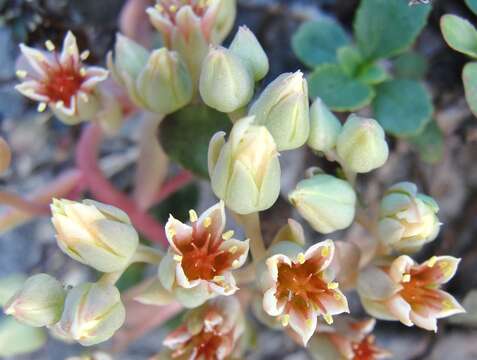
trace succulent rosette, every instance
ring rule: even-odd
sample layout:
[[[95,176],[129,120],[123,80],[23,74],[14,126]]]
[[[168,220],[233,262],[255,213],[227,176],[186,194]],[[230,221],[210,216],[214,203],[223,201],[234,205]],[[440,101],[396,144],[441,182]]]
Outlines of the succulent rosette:
[[[334,254],[335,248],[332,240],[326,240],[312,246],[303,253],[300,246],[289,242],[282,242],[275,245],[271,251],[275,254],[271,256],[265,261],[266,267],[262,280],[265,291],[263,299],[263,308],[268,315],[279,318],[284,326],[289,326],[301,339],[305,346],[316,330],[318,316],[322,316],[327,323],[333,323],[332,316],[345,312],[349,312],[347,300],[343,293],[339,290],[339,284],[334,281],[334,273],[330,267]]]
[[[170,216],[165,228],[170,247],[167,253],[162,260],[159,267],[159,278],[164,288],[173,293],[177,300],[187,307],[197,307],[209,299],[219,295],[231,295],[238,290],[232,271],[242,266],[247,259],[249,248],[249,240],[241,241],[233,238],[233,231],[224,232],[226,219],[223,201],[206,210],[199,218],[193,210],[190,214],[191,225],[187,225]]]
[[[413,259],[405,254],[395,259],[389,266],[371,266],[359,274],[357,289],[364,307],[369,314],[379,319],[388,320],[398,320],[409,327],[415,325],[427,330],[437,331],[437,320],[446,317],[465,311],[452,295],[440,289],[441,285],[447,283],[454,275],[460,260],[450,256],[435,256],[421,264],[417,264]]]
[[[233,356],[238,356],[240,351],[240,339],[245,330],[245,323],[240,304],[235,297],[222,297],[210,301],[198,308],[191,310],[186,314],[183,325],[168,335],[164,340],[164,344],[168,349],[164,352],[158,355],[155,359],[202,360],[218,360],[229,359]]]
[[[21,93],[25,96],[40,103],[38,107],[39,112],[45,110],[48,105],[59,119],[68,124],[74,124],[91,119],[100,108],[100,100],[96,90],[97,84],[107,79],[108,71],[100,67],[92,66],[85,66],[82,61],[87,58],[88,50],[80,54],[75,37],[69,30],[65,37],[61,53],[57,53],[52,42],[47,40],[46,45],[50,53],[38,50],[21,44],[20,49],[27,63],[20,65],[17,75],[23,82],[15,87]]]

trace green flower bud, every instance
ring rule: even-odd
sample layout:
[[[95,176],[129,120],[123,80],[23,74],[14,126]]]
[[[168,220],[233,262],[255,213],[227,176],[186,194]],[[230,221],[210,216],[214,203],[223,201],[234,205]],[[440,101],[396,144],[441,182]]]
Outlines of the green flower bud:
[[[137,82],[138,94],[148,110],[162,114],[168,114],[175,111],[189,103],[192,97],[192,81],[185,63],[180,58],[178,53],[169,51],[165,47],[152,52],[146,65],[139,75]]]
[[[17,292],[20,290],[27,279],[26,276],[20,273],[15,273],[5,277],[0,278],[0,306],[4,306],[15,294]]]
[[[298,211],[302,217],[306,219],[313,228],[317,231],[326,234],[346,228],[351,225],[355,215],[356,195],[352,187],[348,182],[326,174],[317,174],[310,178],[300,181],[297,185],[296,189],[289,194],[289,199],[292,204]]]
[[[108,66],[110,71],[116,82],[125,86],[134,79],[136,79],[146,64],[149,56],[149,51],[137,43],[119,33],[116,35],[116,41],[114,49],[114,61],[112,53],[108,53]]]
[[[423,194],[417,192],[417,188],[415,184],[407,182],[401,182],[391,187],[386,193],[381,202],[380,211],[379,231],[380,239],[383,243],[398,251],[409,253],[415,252],[421,249],[423,245],[434,240],[437,236],[440,228],[440,223],[436,215],[438,211],[438,205],[433,199]]]
[[[111,338],[117,330],[121,327],[125,320],[125,309],[121,301],[119,290],[114,286],[109,284],[95,283],[84,283],[75,287],[69,291],[66,298],[64,311],[58,326],[72,338],[84,346],[91,346],[105,341]]]
[[[85,200],[81,203],[67,200],[60,200],[54,199],[51,205],[52,221],[57,233],[57,242],[62,251],[74,259],[95,269],[102,272],[112,272],[121,270],[127,265],[134,254],[138,245],[138,235],[125,212],[117,208],[91,200]]]
[[[373,119],[363,118],[352,114],[347,120],[344,125],[341,132],[338,137],[337,144],[337,151],[338,155],[342,161],[343,166],[356,173],[366,173],[374,169],[381,167],[387,160],[389,152],[387,143],[385,139],[385,134],[382,128],[377,121]]]
[[[294,149],[300,147],[307,141],[309,134],[310,123],[308,93],[307,83],[300,71],[293,73],[286,73],[281,75],[266,87],[260,96],[254,103],[251,108],[249,114],[255,116],[257,124],[266,126],[275,140],[279,151]]]
[[[308,140],[308,145],[314,150],[322,152],[327,152],[333,149],[336,145],[337,139],[341,129],[341,124],[337,117],[331,112],[320,98],[317,98],[313,103],[310,109],[310,132]]]
[[[236,122],[226,143],[223,132],[216,133],[210,141],[208,157],[209,161],[209,171],[213,192],[232,210],[240,214],[246,214],[270,208],[279,196],[280,184],[280,167],[276,145],[271,135],[264,126],[254,125],[254,117],[247,117]]]
[[[255,81],[258,81],[265,77],[269,70],[269,63],[268,58],[265,52],[255,36],[246,26],[240,26],[237,32],[229,47],[230,50],[241,58],[245,62],[246,62],[252,71]]]
[[[4,308],[4,312],[8,315],[12,315],[19,321],[30,326],[39,327],[52,325],[59,321],[63,310],[66,292],[59,281],[47,274],[37,274],[27,279],[23,286],[7,303]]]
[[[246,106],[253,96],[254,88],[254,80],[246,64],[234,53],[230,50],[220,47],[215,48],[211,47],[207,56],[204,60],[200,77],[199,88],[202,99],[209,106],[222,112],[229,113]]]

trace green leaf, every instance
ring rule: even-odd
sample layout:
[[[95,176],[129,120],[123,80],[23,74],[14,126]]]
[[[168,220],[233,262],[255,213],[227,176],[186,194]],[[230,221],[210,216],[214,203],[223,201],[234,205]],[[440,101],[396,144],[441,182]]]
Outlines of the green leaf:
[[[375,94],[371,87],[354,79],[346,73],[339,65],[331,64],[320,65],[309,77],[308,82],[310,95],[312,99],[319,97],[323,100],[328,107],[336,111],[350,111],[362,108],[370,103]]]
[[[323,63],[331,63],[336,62],[336,52],[338,48],[349,43],[350,41],[347,34],[339,24],[329,18],[324,18],[319,20],[307,22],[301,25],[297,32],[292,36],[292,47],[294,52],[303,63],[312,68]]]
[[[375,59],[393,56],[405,51],[410,47],[426,23],[427,18],[431,8],[430,6],[408,6],[408,1],[398,0],[362,0],[356,15],[354,22],[354,30],[358,45],[366,59]]]
[[[199,197],[199,187],[195,184],[190,184],[170,196],[154,207],[151,211],[154,217],[164,223],[167,221],[170,214],[174,214],[174,217],[179,220],[184,222],[188,221],[190,209],[194,209],[197,205]]]
[[[420,156],[423,161],[431,164],[438,163],[442,159],[444,151],[444,137],[442,132],[435,121],[431,120],[419,134],[413,137],[409,138],[409,141],[416,146]]]
[[[433,108],[430,97],[424,86],[415,80],[403,79],[394,79],[381,84],[376,88],[377,94],[372,105],[376,118],[387,132],[400,137],[407,136],[412,136],[419,133],[429,121],[433,112]]]
[[[40,328],[31,327],[20,323],[11,317],[8,317],[1,320],[0,325],[0,357],[16,356],[17,355],[29,353],[38,350],[46,343],[47,337],[44,329]]]
[[[341,67],[346,73],[352,77],[357,73],[364,60],[361,54],[357,48],[352,45],[344,46],[338,49],[337,54],[338,61]]]
[[[394,60],[394,72],[397,78],[402,78],[415,79],[417,80],[423,78],[427,72],[428,66],[426,58],[420,54],[415,52],[408,52],[403,54]]]
[[[477,0],[465,0],[466,4],[470,9],[473,13],[477,15]]]
[[[448,45],[455,50],[471,57],[477,58],[477,31],[473,25],[468,21],[456,15],[447,14],[441,17],[440,25],[443,36]]]
[[[144,277],[145,265],[142,263],[136,263],[131,265],[130,265],[124,273],[116,284],[117,288],[122,292],[132,287],[140,282]]]
[[[389,75],[383,67],[376,63],[364,67],[360,69],[357,75],[356,79],[364,83],[371,85],[376,85],[388,79],[389,79]]]
[[[203,105],[190,105],[166,117],[161,124],[160,129],[160,139],[165,151],[171,159],[175,160],[185,168],[204,178],[208,178],[207,155],[209,141],[214,134],[219,131],[228,131],[231,127],[231,123],[227,115],[210,108]]]
[[[466,99],[469,106],[473,114],[477,117],[477,62],[470,62],[464,66],[462,75],[465,93]]]

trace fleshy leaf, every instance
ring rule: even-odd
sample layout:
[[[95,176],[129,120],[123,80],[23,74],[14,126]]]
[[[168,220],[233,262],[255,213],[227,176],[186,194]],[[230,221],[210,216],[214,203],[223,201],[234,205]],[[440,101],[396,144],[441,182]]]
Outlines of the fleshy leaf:
[[[359,81],[354,79],[343,70],[339,65],[331,64],[325,64],[320,66],[309,76],[308,80],[310,96],[313,99],[317,97],[321,98],[330,109],[337,111],[349,111],[359,109],[369,104],[375,95],[374,90],[368,85]]]
[[[160,139],[165,151],[171,159],[175,160],[187,169],[204,178],[208,177],[207,157],[209,142],[212,136],[219,131],[227,131],[232,127],[227,115],[202,105],[190,105],[166,117],[161,124],[160,133]]]
[[[427,18],[432,6],[408,6],[408,1],[396,0],[362,0],[354,21],[354,30],[358,45],[366,59],[375,59],[388,57],[399,54],[409,48],[426,23]]]
[[[464,86],[466,99],[469,106],[473,114],[477,117],[477,62],[470,62],[472,63],[467,63],[464,67],[462,75]]]
[[[466,5],[468,6],[473,13],[477,15],[477,0],[465,0]]]
[[[313,67],[325,63],[331,63],[336,62],[336,52],[338,48],[349,43],[349,39],[346,33],[342,27],[332,19],[324,18],[319,20],[307,22],[302,25],[294,35],[292,39],[292,45],[294,52],[300,60],[308,66]]]
[[[455,50],[477,59],[477,30],[470,22],[458,16],[450,14],[446,14],[441,19],[441,29],[444,38],[448,45]]]
[[[430,96],[422,84],[414,80],[402,79],[385,81],[377,87],[377,95],[372,104],[375,116],[386,132],[390,133],[396,136],[410,136],[418,134],[430,120],[433,112],[433,107]]]
[[[0,357],[6,357],[29,353],[38,350],[45,344],[47,337],[44,329],[32,327],[22,324],[10,317],[0,321]]]
[[[417,149],[422,160],[425,162],[433,164],[438,162],[442,159],[444,150],[444,137],[442,132],[435,121],[431,120],[426,126],[422,132],[415,136],[409,139],[411,143],[415,145]]]
[[[394,60],[394,71],[395,75],[399,78],[420,79],[424,77],[428,69],[428,66],[426,58],[420,54],[415,52],[408,52],[403,54]]]

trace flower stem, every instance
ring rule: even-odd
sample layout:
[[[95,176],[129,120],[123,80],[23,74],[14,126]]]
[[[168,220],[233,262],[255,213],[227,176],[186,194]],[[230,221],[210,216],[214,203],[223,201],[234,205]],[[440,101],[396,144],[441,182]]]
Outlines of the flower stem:
[[[237,220],[244,228],[246,235],[250,240],[250,249],[253,259],[255,263],[262,259],[265,255],[266,251],[261,231],[260,219],[258,211],[253,213],[244,215],[235,214]]]

